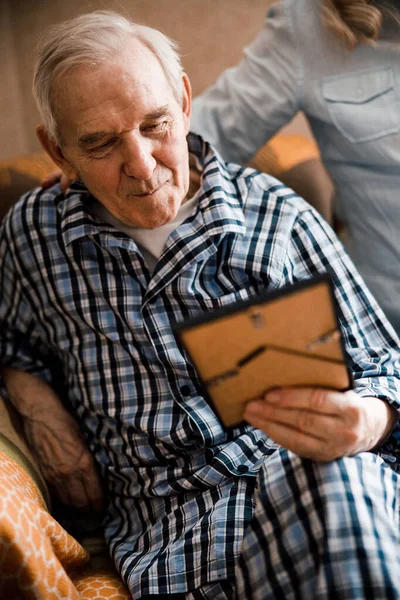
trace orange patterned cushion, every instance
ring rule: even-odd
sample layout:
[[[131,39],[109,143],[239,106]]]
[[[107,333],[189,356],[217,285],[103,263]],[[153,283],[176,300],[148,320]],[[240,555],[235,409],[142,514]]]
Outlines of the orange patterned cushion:
[[[38,489],[28,474],[14,461],[1,451],[0,454],[0,598],[52,598],[56,599],[67,598],[74,600],[79,598],[78,592],[66,573],[65,568],[81,565],[88,561],[89,555],[76,540],[69,535],[50,515],[46,510],[44,501]]]
[[[129,600],[131,596],[113,570],[96,568],[95,565],[82,568],[89,560],[89,553],[71,536],[60,525],[47,511],[42,495],[30,475],[15,461],[0,450],[0,598],[6,600],[77,600],[81,599],[114,600]]]
[[[128,591],[118,576],[111,570],[93,570],[89,567],[80,574],[70,574],[81,600],[90,600],[94,599],[101,600],[129,600],[132,598]]]

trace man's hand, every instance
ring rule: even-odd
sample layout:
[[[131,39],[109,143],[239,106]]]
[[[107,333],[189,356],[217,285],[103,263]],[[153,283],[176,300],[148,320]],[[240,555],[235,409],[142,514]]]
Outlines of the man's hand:
[[[32,411],[27,416],[22,413],[24,430],[28,444],[34,451],[39,463],[41,471],[48,484],[65,504],[72,505],[83,510],[94,510],[100,512],[102,508],[102,492],[99,479],[92,456],[87,450],[83,436],[75,420],[65,409],[47,409],[43,407]]]
[[[351,390],[344,393],[323,389],[294,388],[269,391],[263,399],[247,402],[243,417],[252,425],[262,430],[277,443],[300,456],[318,461],[327,462],[343,456],[348,456],[372,449],[388,434],[398,418],[397,412],[385,402],[373,397],[361,398]]]
[[[3,368],[2,373],[12,402],[22,418],[27,442],[38,462],[43,475],[49,485],[64,503],[85,510],[102,511],[103,495],[100,481],[93,458],[86,447],[85,441],[76,421],[64,407],[52,388],[39,378],[18,370]]]
[[[72,182],[61,170],[55,170],[50,173],[45,177],[41,181],[41,187],[46,189],[56,184],[59,180],[61,189],[64,193],[67,190]]]

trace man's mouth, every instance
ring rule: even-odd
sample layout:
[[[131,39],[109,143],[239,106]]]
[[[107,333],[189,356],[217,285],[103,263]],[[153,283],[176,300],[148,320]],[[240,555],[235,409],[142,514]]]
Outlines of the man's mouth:
[[[137,197],[141,197],[152,196],[164,186],[166,182],[163,183],[155,188],[141,192],[135,193],[130,195]]]

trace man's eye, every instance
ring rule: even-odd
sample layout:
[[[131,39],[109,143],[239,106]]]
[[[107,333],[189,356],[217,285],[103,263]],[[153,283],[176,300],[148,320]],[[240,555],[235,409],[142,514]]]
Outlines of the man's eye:
[[[100,145],[90,149],[90,152],[100,152],[109,148],[113,146],[115,142],[115,139],[110,139]]]
[[[167,126],[167,122],[165,121],[161,122],[146,125],[143,129],[144,131],[155,132],[161,131],[165,130]]]

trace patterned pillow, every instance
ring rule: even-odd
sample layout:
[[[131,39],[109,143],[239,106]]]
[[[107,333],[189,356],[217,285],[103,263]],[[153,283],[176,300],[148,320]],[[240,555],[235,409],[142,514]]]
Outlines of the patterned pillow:
[[[43,497],[31,476],[14,460],[7,453],[0,451],[0,598],[18,600],[34,599],[39,600],[61,600],[67,598],[71,600],[129,600],[131,596],[112,567],[108,566],[106,559],[101,562],[93,560],[89,563],[89,553],[48,513]]]
[[[4,453],[0,451],[0,598],[46,598],[50,592],[52,597],[78,599],[79,597],[75,587],[64,568],[78,566],[87,562],[89,557],[83,547],[62,528],[47,512],[42,496],[30,477],[18,464]]]

